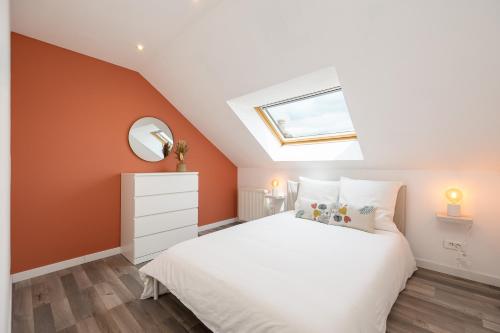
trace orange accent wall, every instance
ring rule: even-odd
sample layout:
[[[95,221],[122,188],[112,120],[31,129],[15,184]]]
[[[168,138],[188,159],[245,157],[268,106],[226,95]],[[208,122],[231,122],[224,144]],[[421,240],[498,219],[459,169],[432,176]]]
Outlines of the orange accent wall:
[[[128,144],[128,129],[134,121],[144,116],[157,117],[170,126],[176,140],[183,138],[192,146],[186,160],[189,171],[199,171],[199,224],[204,225],[236,216],[237,168],[157,91],[139,73],[18,34],[12,33],[12,40],[12,252],[12,273],[17,272],[108,249],[118,247],[120,242],[120,172],[146,172],[175,171],[176,160],[172,154],[164,161],[153,163],[143,161],[134,155]]]

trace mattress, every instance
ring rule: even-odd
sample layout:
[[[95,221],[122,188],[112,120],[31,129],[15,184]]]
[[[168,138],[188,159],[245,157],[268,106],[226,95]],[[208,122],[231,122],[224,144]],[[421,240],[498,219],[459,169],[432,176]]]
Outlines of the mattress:
[[[398,295],[416,268],[415,261],[407,241],[400,232],[377,231],[373,234],[353,229],[327,225],[294,217],[293,212],[285,212],[219,231],[177,244],[140,269],[145,281],[144,298],[152,296],[152,276],[165,286],[209,328],[215,332],[367,332],[385,332],[387,316]]]

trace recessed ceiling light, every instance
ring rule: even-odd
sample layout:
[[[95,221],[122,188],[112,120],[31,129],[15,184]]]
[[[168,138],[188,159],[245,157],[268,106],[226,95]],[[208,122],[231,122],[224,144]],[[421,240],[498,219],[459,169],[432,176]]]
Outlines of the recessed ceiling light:
[[[143,51],[144,47],[142,44],[137,44],[137,50],[142,51]]]

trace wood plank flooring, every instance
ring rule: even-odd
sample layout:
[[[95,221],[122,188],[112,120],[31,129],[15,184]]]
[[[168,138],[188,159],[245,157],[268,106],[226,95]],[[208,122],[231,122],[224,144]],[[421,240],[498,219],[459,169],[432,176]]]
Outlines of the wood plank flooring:
[[[160,296],[159,301],[149,300],[139,300],[142,287],[137,268],[120,255],[63,270],[17,283],[13,287],[13,308],[12,329],[13,333],[24,332],[164,332],[211,332],[200,321],[171,294]],[[500,288],[490,286],[423,269],[419,269],[408,282],[407,287],[400,295],[389,316],[387,324],[387,332],[400,333],[405,332],[426,333],[471,333],[500,332]]]

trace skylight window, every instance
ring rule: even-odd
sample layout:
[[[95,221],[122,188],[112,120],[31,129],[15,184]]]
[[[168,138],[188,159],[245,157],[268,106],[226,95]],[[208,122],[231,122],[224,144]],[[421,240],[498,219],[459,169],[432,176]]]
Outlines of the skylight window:
[[[255,108],[259,115],[282,145],[291,144],[326,142],[340,140],[353,140],[358,139],[356,135],[344,98],[341,87],[333,88],[265,105]]]
[[[155,137],[163,144],[168,144],[172,145],[173,144],[173,140],[164,132],[161,130],[157,130],[150,133]]]

